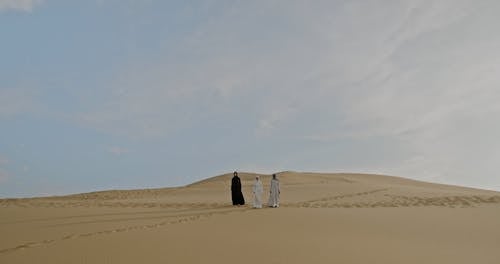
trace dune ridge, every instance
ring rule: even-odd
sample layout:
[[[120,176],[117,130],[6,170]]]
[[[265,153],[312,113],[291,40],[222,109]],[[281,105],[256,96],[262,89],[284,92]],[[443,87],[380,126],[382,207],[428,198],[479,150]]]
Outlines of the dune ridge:
[[[282,205],[293,207],[301,206],[308,207],[342,207],[429,206],[472,206],[476,204],[500,202],[500,192],[451,185],[439,184],[408,179],[401,177],[372,174],[338,173],[322,173],[292,172],[288,171],[276,173],[282,182],[283,188],[290,189],[290,199],[283,201]],[[136,207],[154,208],[207,207],[211,208],[228,204],[227,191],[230,186],[232,172],[205,179],[180,187],[127,190],[110,190],[59,196],[6,199],[0,199],[0,207],[18,206],[23,207],[71,207],[75,206],[94,207]],[[244,192],[249,196],[251,187],[255,176],[259,175],[267,188],[271,175],[244,172],[240,172]],[[310,196],[315,196],[314,191],[328,189],[328,193],[335,195],[327,195],[299,201],[292,196],[304,193]],[[187,203],[173,197],[189,199],[189,196],[203,195],[205,191],[209,191],[211,195],[203,197],[204,202],[193,202]],[[356,198],[368,197],[377,193],[380,194],[369,203],[365,200]],[[335,201],[347,200],[360,203],[331,203]],[[364,190],[359,192],[349,192],[352,190]],[[300,185],[300,189],[293,188]]]

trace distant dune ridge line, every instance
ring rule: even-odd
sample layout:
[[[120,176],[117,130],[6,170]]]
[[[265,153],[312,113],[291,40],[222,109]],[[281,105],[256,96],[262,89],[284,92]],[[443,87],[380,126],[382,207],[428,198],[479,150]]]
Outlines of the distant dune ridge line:
[[[388,207],[411,206],[472,206],[483,203],[500,203],[500,196],[498,192],[465,187],[431,183],[398,177],[374,174],[338,173],[316,173],[284,171],[276,173],[281,182],[285,196],[289,196],[290,200],[283,199],[282,206],[297,207]],[[28,198],[0,199],[0,206],[45,207],[86,206],[109,207],[142,207],[149,208],[156,207],[160,208],[169,207],[205,207],[222,206],[229,202],[227,198],[228,189],[233,175],[231,172],[192,183],[181,187],[128,190],[111,190],[60,196]],[[272,174],[262,174],[247,172],[239,172],[244,192],[248,195],[256,175],[260,175],[264,185],[267,188]],[[212,193],[199,201],[194,200],[189,203],[183,203],[179,198],[183,196],[192,196],[208,192]],[[310,193],[311,198],[298,201],[292,196],[296,192],[301,197],[306,195],[298,193]],[[145,200],[153,197],[155,200]]]

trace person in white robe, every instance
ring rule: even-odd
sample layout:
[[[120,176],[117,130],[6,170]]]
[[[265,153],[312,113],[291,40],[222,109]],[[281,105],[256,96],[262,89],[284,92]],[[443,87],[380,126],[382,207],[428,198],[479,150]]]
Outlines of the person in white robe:
[[[262,208],[262,203],[263,185],[261,181],[259,176],[256,176],[255,182],[253,186],[253,192],[254,196],[253,205],[254,208]]]
[[[280,189],[280,185],[279,181],[276,177],[276,174],[273,174],[272,177],[270,187],[270,195],[268,203],[269,206],[272,207],[276,208],[279,207],[279,201]]]

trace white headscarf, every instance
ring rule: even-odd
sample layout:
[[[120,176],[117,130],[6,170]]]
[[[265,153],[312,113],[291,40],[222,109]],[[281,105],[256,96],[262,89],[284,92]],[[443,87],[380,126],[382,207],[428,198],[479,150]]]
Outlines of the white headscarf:
[[[263,186],[259,176],[256,176],[256,179],[254,185],[253,191],[256,192],[263,192]]]

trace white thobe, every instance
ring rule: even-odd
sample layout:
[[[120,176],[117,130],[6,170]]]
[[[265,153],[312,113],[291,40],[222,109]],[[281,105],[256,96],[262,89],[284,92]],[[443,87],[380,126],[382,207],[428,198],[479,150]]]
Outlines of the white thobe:
[[[273,179],[271,180],[270,189],[270,195],[268,205],[272,207],[279,207],[279,201],[280,189],[279,182],[277,179]]]
[[[253,203],[253,207],[256,208],[262,208],[262,202],[263,186],[261,181],[260,180],[256,180],[253,187],[254,198]]]

